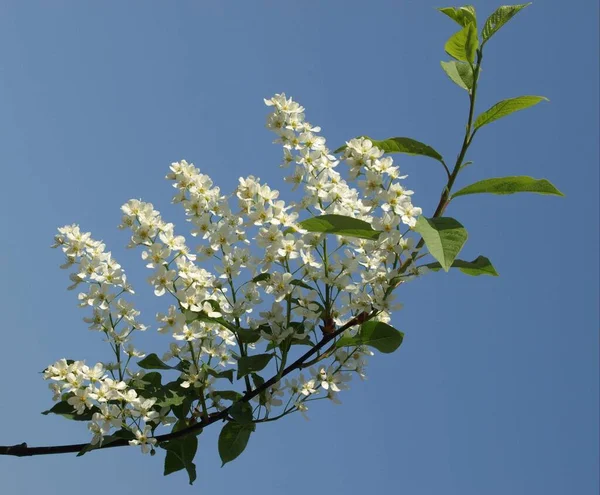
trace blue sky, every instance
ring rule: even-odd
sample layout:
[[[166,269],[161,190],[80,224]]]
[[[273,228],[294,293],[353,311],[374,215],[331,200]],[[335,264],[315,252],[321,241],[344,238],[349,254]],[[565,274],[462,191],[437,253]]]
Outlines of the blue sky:
[[[259,427],[242,457],[221,470],[216,447],[217,429],[202,433],[197,457],[198,481],[190,488],[183,473],[162,478],[162,454],[151,458],[130,449],[116,449],[76,458],[72,455],[0,459],[3,494],[60,493],[78,487],[90,495],[102,493],[162,493],[166,490],[276,494],[367,493],[526,495],[593,494],[599,491],[598,459],[598,4],[591,0],[538,0],[499,32],[487,46],[479,96],[479,112],[504,98],[526,94],[544,94],[550,101],[481,129],[469,156],[474,162],[459,179],[460,186],[494,175],[527,175],[550,178],[566,195],[565,199],[532,195],[464,197],[447,210],[470,230],[464,258],[488,255],[502,276],[497,278],[436,273],[404,287],[398,296],[405,306],[392,323],[407,334],[399,352],[372,358],[368,382],[356,382],[342,397],[344,404],[313,406],[309,423],[297,416]],[[256,174],[281,190],[280,151],[265,128],[264,98],[282,90],[304,104],[310,122],[320,125],[332,148],[357,135],[408,136],[424,141],[451,159],[457,153],[466,116],[466,94],[448,80],[439,67],[445,41],[458,27],[433,9],[441,4],[427,0],[397,1],[259,2],[1,2],[0,7],[0,165],[0,206],[4,212],[0,258],[2,327],[0,348],[3,389],[0,411],[0,444],[46,445],[87,440],[85,426],[38,414],[52,399],[38,371],[63,356],[94,361],[108,358],[98,334],[88,332],[60,264],[62,256],[49,248],[57,226],[75,222],[107,243],[138,289],[137,304],[150,324],[163,303],[152,296],[138,252],[126,251],[127,235],[117,229],[120,205],[132,197],[154,202],[166,218],[182,225],[182,212],[170,205],[171,188],[163,178],[171,161],[192,161],[229,192],[240,175]],[[435,162],[412,157],[397,157],[419,204],[430,214],[444,178]],[[475,2],[481,19],[499,6],[495,0]],[[140,344],[148,351],[167,342],[149,334]]]

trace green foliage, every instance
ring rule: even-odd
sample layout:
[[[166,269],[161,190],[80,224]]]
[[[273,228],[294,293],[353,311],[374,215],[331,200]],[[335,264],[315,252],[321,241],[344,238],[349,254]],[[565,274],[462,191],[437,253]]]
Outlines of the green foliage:
[[[98,407],[94,406],[90,409],[86,409],[82,414],[77,414],[74,408],[65,400],[61,400],[63,401],[58,402],[50,409],[42,412],[43,415],[54,414],[60,415],[68,419],[78,421],[90,421],[94,413],[99,411]]]
[[[155,353],[151,353],[137,363],[140,368],[147,369],[164,369],[162,370],[170,369],[174,369],[174,367],[168,365],[161,360]]]
[[[236,391],[227,390],[225,391],[216,391],[212,392],[211,396],[216,396],[224,400],[227,400],[235,402],[242,398],[242,394]]]
[[[476,26],[472,23],[469,23],[459,31],[449,38],[445,45],[445,51],[452,57],[460,61],[468,62],[472,64],[475,60],[476,53],[479,44]]]
[[[455,21],[459,24],[464,27],[471,23],[476,26],[476,15],[475,8],[470,5],[459,7],[445,7],[437,9]]]
[[[354,237],[375,240],[379,237],[380,232],[374,230],[370,224],[365,221],[341,215],[329,214],[310,218],[300,222],[300,226],[309,232],[320,233],[334,234],[347,237]]]
[[[521,10],[532,4],[531,3],[508,6],[501,6],[487,19],[483,28],[482,33],[483,43],[487,42],[497,31]]]
[[[253,418],[253,414],[252,407],[248,402],[235,402],[231,407],[229,411],[230,416],[239,424],[247,424],[252,423]]]
[[[374,348],[383,353],[392,353],[400,346],[403,340],[404,334],[387,324],[382,322],[374,321],[369,321],[362,324],[358,332],[355,336],[344,336],[336,342],[336,347],[366,345]]]
[[[198,440],[196,434],[202,431],[200,430],[194,433],[165,442],[159,446],[167,451],[165,456],[164,471],[165,476],[184,469],[187,471],[190,485],[196,480],[196,467],[193,462],[198,446]],[[185,422],[179,422],[174,425],[173,432],[186,428]]]
[[[251,373],[255,372],[260,371],[265,368],[272,358],[273,358],[274,354],[257,354],[250,356],[243,356],[239,358],[238,363],[238,371],[237,378],[238,380],[243,377]]]
[[[394,137],[382,140],[376,140],[366,136],[362,136],[362,137],[371,141],[373,145],[388,154],[397,153],[401,153],[411,155],[417,155],[429,157],[437,160],[443,163],[443,157],[435,149],[425,144],[411,138],[403,137]],[[338,153],[344,150],[348,146],[344,145],[336,150],[335,153]]]
[[[482,114],[477,117],[474,126],[475,130],[481,128],[481,127],[517,111],[522,110],[535,105],[542,101],[548,101],[547,98],[539,96],[521,96],[503,100],[497,103]]]
[[[243,424],[233,421],[226,424],[221,431],[218,441],[218,450],[223,466],[236,458],[245,450],[251,434],[255,429],[254,423]]]
[[[245,344],[249,344],[257,342],[260,338],[260,331],[251,329],[237,328],[235,332],[241,343]]]
[[[460,87],[468,91],[472,90],[474,79],[473,69],[470,64],[466,62],[456,61],[443,62],[442,60],[441,66],[450,79]]]
[[[475,260],[471,261],[456,260],[452,263],[451,268],[457,268],[464,273],[471,276],[487,275],[494,276],[499,276],[489,259],[483,256],[478,256]],[[423,265],[433,271],[437,271],[442,268],[439,262],[435,262],[429,264]]]
[[[208,367],[209,366],[204,366],[203,368],[207,374],[214,377],[218,379],[223,378],[227,379],[230,383],[233,383],[233,378],[234,372],[232,369],[220,371],[218,372],[212,368]]]
[[[252,279],[252,282],[256,283],[268,280],[270,279],[271,275],[271,274],[266,272],[258,275]]]
[[[441,265],[444,270],[448,271],[456,257],[465,243],[468,237],[467,231],[459,222],[452,218],[446,217],[428,218],[421,216],[418,220],[414,230],[421,235],[430,253]]]
[[[451,198],[472,194],[487,193],[501,195],[512,194],[522,192],[527,192],[548,195],[564,196],[552,183],[545,179],[537,179],[526,176],[508,176],[510,177],[492,178],[479,181],[464,188],[453,194]]]

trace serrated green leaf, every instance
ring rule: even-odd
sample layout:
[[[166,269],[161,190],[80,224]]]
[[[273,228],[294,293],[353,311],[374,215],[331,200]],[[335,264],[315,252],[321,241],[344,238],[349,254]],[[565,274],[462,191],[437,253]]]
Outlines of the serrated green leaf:
[[[542,101],[548,101],[547,98],[539,96],[530,96],[528,95],[502,100],[477,117],[473,128],[477,129],[481,127],[517,111],[522,110],[535,105]]]
[[[258,354],[256,355],[239,357],[241,358],[238,361],[238,371],[237,378],[238,380],[243,377],[251,373],[255,372],[260,371],[265,368],[270,361],[274,355],[272,354]]]
[[[434,258],[439,261],[444,270],[448,271],[456,257],[465,243],[468,237],[467,231],[459,222],[452,218],[448,217],[428,218],[421,216],[418,220],[414,230],[420,234],[425,242],[429,251]]]
[[[497,272],[489,259],[483,256],[479,256],[474,260],[469,262],[461,260],[456,260],[452,263],[451,268],[457,268],[462,272],[468,275],[475,276],[483,275],[498,276]],[[437,262],[423,265],[433,271],[438,271],[443,267]]]
[[[404,334],[387,324],[382,322],[373,321],[369,321],[362,324],[358,332],[355,336],[345,336],[336,342],[336,347],[366,345],[374,348],[383,353],[392,353],[400,346],[403,340]]]
[[[504,25],[521,10],[532,4],[530,3],[508,6],[501,6],[486,20],[482,32],[482,36],[484,43]]]
[[[464,27],[470,23],[476,24],[476,17],[475,8],[469,4],[468,6],[456,7],[445,7],[437,9],[455,21],[460,25]]]
[[[164,467],[164,476],[165,476],[184,469],[187,471],[190,485],[196,480],[196,467],[193,462],[198,446],[198,440],[196,434],[192,434],[160,444],[160,446],[167,451],[166,453]],[[183,422],[178,422],[173,429],[174,432],[186,426]]]
[[[173,367],[168,365],[161,360],[155,353],[151,353],[143,359],[137,362],[138,366],[144,369],[174,369]]]
[[[521,192],[525,192],[549,195],[564,196],[552,183],[545,179],[537,179],[526,176],[510,176],[508,177],[492,178],[479,181],[464,188],[453,194],[451,198],[472,194],[476,194],[485,193],[501,195],[512,194]]]
[[[255,428],[255,424],[241,424],[233,421],[227,423],[223,428],[220,433],[218,441],[218,450],[222,462],[222,466],[238,457],[245,449],[249,440],[251,434]]]
[[[380,232],[374,230],[370,224],[365,221],[341,215],[330,214],[310,218],[300,222],[300,226],[309,232],[333,234],[348,237],[357,237],[371,240],[375,240],[379,237]]]
[[[42,412],[43,415],[54,414],[60,415],[68,419],[78,421],[89,421],[92,419],[94,412],[99,412],[99,408],[97,406],[93,406],[89,409],[85,409],[85,410],[82,414],[78,414],[73,407],[65,400],[58,402],[50,409]]]
[[[445,45],[445,51],[452,57],[458,60],[473,63],[475,59],[476,54],[479,44],[476,27],[473,23],[469,23],[459,31],[449,38]]]
[[[460,87],[468,91],[472,90],[473,84],[473,71],[470,64],[466,62],[454,61],[445,62],[441,61],[441,66],[450,79]]]

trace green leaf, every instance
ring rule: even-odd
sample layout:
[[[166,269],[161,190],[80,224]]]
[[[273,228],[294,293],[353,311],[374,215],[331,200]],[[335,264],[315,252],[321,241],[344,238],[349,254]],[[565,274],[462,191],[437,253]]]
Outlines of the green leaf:
[[[505,24],[521,10],[532,4],[530,3],[508,6],[500,6],[486,21],[482,32],[482,36],[484,43]]]
[[[192,402],[198,398],[195,389],[188,389],[181,387],[182,379],[180,378],[164,385],[151,396],[158,397],[157,405],[161,407],[170,407],[173,412],[178,416],[185,416]]]
[[[161,360],[155,353],[151,353],[143,359],[138,362],[138,366],[144,369],[173,369],[173,367],[168,365]]]
[[[185,310],[184,313],[185,319],[186,317],[186,323],[190,323],[198,319],[199,313],[191,311],[192,310]]]
[[[245,329],[240,328],[235,331],[241,343],[249,344],[257,342],[261,337],[259,330]]]
[[[42,412],[41,414],[46,415],[51,414],[49,413],[60,415],[68,419],[78,421],[90,421],[92,417],[95,412],[99,412],[99,408],[93,405],[91,409],[87,409],[81,414],[77,414],[74,408],[65,400],[58,402],[50,409]]]
[[[258,355],[240,357],[238,361],[238,373],[237,378],[238,380],[244,376],[257,371],[264,369],[273,357],[273,354],[256,354]]]
[[[184,469],[187,471],[190,485],[196,480],[196,467],[193,462],[198,446],[198,440],[196,434],[192,434],[163,443],[160,446],[166,450],[166,454],[164,468],[164,476]],[[173,429],[173,431],[186,427],[185,423],[178,422]]]
[[[148,372],[143,377],[134,379],[131,380],[130,384],[137,392],[146,397],[150,396],[152,397],[156,396],[157,391],[162,390],[162,386],[161,382],[162,376],[157,372]]]
[[[256,283],[270,279],[270,273],[262,273],[258,275],[251,280],[252,282]]]
[[[458,60],[473,63],[475,59],[476,52],[479,45],[476,27],[473,23],[469,23],[459,31],[449,38],[445,45],[445,51],[452,57]]]
[[[433,158],[443,163],[443,158],[436,150],[429,146],[412,138],[402,137],[394,137],[382,140],[376,140],[366,136],[360,136],[371,141],[373,145],[386,153],[401,153],[411,155],[418,155]],[[343,145],[334,152],[338,153],[346,149],[347,145]]]
[[[172,390],[165,390],[163,396],[157,403],[158,406],[163,407],[169,407],[173,408],[175,406],[181,406],[186,399],[186,394],[181,394],[176,391]]]
[[[218,450],[222,462],[222,466],[238,457],[246,448],[250,435],[255,429],[255,424],[242,424],[235,422],[228,422],[223,428],[220,433],[218,441]]]
[[[242,394],[236,391],[227,390],[225,391],[215,391],[211,393],[211,396],[217,396],[224,400],[228,400],[233,402],[237,402],[238,400],[242,398]]]
[[[265,382],[264,378],[263,378],[259,375],[255,373],[252,373],[251,375],[255,388],[260,388]],[[266,392],[263,390],[259,395],[259,404],[261,405],[265,405],[266,403]]]
[[[371,240],[375,240],[379,237],[380,232],[374,230],[368,222],[354,218],[340,215],[330,214],[310,218],[300,222],[300,226],[304,229],[310,232],[334,234],[349,237],[357,237]]]
[[[471,66],[466,62],[455,61],[443,62],[442,60],[441,65],[443,69],[452,81],[456,83],[460,87],[468,91],[472,89],[473,85],[473,72]]]
[[[459,222],[452,218],[448,217],[428,218],[420,216],[414,229],[417,232],[422,236],[431,254],[441,265],[445,271],[448,271],[453,262],[465,243],[468,237],[467,231]]]
[[[312,287],[305,283],[301,280],[297,279],[293,279],[290,283],[292,285],[304,288],[308,290],[315,290],[314,287]]]
[[[366,345],[374,348],[383,353],[392,353],[400,346],[403,340],[404,334],[389,325],[382,322],[373,321],[369,321],[362,324],[356,336],[350,337],[345,336],[336,342],[336,347]]]
[[[539,96],[522,96],[518,97],[502,100],[480,115],[477,118],[474,125],[475,129],[479,128],[490,123],[515,112],[535,105],[542,101],[548,101],[547,98]]]
[[[526,176],[508,176],[510,177],[492,178],[483,180],[470,185],[458,191],[452,195],[452,198],[472,194],[487,193],[501,195],[512,194],[522,192],[527,192],[548,195],[565,196],[552,183],[545,179],[537,179]]]
[[[255,373],[253,373],[251,374],[253,382],[256,388],[258,388],[262,386],[265,382],[264,378],[263,378],[259,375]]]
[[[475,260],[471,261],[455,260],[450,267],[460,269],[460,271],[468,275],[475,276],[483,275],[498,276],[498,274],[489,259],[483,256],[478,256]],[[433,271],[437,271],[441,269],[441,265],[437,262],[423,265]]]
[[[189,412],[192,404],[197,398],[194,398],[189,396],[185,396],[183,400],[180,404],[172,405],[171,409],[174,415],[180,420],[185,420],[185,419]]]
[[[235,402],[231,407],[229,411],[230,416],[239,424],[248,424],[252,423],[253,417],[253,413],[252,406],[247,402]]]
[[[469,5],[468,6],[456,7],[449,7],[439,8],[438,10],[446,15],[455,21],[459,24],[464,27],[470,23],[476,24],[476,17],[475,8]]]
[[[215,370],[211,368],[207,367],[204,367],[205,371],[210,375],[218,379],[219,378],[225,378],[231,382],[229,383],[233,383],[233,370],[226,370],[218,372]]]

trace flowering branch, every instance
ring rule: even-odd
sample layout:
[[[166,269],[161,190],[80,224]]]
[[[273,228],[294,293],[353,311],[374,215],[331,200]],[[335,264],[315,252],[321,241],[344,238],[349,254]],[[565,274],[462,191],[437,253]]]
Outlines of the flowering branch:
[[[299,201],[281,201],[279,193],[253,176],[242,178],[233,194],[226,196],[197,167],[184,161],[173,163],[167,176],[176,191],[172,202],[181,204],[199,245],[192,249],[150,203],[132,199],[122,206],[122,228],[132,232],[128,248],[142,248],[141,256],[152,273],[148,279],[157,297],[166,297],[171,303],[165,313],[157,313],[158,331],[174,338],[162,359],[134,348],[131,339],[148,328],[138,320],[140,314],[126,298],[134,293],[123,270],[103,244],[73,225],[60,228],[54,244],[67,258],[61,268],[72,268],[70,289],[85,287],[78,296],[81,307],[92,309],[92,315],[84,318],[90,329],[103,333],[115,360],[88,366],[82,361],[62,359],[44,369],[56,405],[42,414],[55,414],[86,423],[93,437],[89,443],[40,447],[0,446],[0,455],[27,456],[79,452],[131,445],[153,455],[157,446],[166,450],[165,474],[185,469],[192,484],[196,477],[194,461],[198,436],[206,426],[223,420],[218,447],[223,465],[240,456],[257,424],[276,420],[295,412],[306,414],[309,402],[326,399],[339,404],[338,394],[355,374],[364,379],[369,348],[391,354],[403,343],[403,333],[390,326],[392,311],[402,307],[394,302],[396,288],[429,271],[456,268],[469,275],[497,275],[492,263],[482,255],[470,262],[457,258],[467,239],[467,231],[456,219],[442,216],[453,198],[476,193],[508,194],[522,192],[562,195],[550,182],[529,177],[489,178],[451,193],[474,137],[480,128],[502,117],[541,102],[543,97],[525,96],[503,100],[475,118],[475,105],[484,44],[525,5],[500,7],[486,22],[479,39],[475,10],[470,6],[439,9],[462,27],[444,46],[453,60],[441,63],[445,73],[469,95],[469,112],[464,138],[452,172],[436,149],[408,137],[395,137],[380,141],[360,136],[331,153],[318,127],[306,122],[304,108],[283,93],[264,101],[272,110],[266,123],[284,149],[282,168],[293,169],[284,180],[303,193]],[[406,188],[390,153],[418,154],[439,161],[448,178],[432,217],[425,217],[412,201],[413,191]],[[435,261],[417,267],[415,262],[429,254]],[[348,165],[345,174],[337,170],[340,162]],[[139,358],[136,371],[130,367],[132,358]],[[171,374],[176,379],[164,384],[162,380]],[[172,427],[170,432],[158,433],[163,427]],[[260,373],[271,373],[268,381]]]
[[[352,327],[370,319],[376,315],[372,314],[355,318],[331,334],[324,334],[320,342],[313,347],[281,372],[281,377],[274,376],[259,387],[247,393],[240,399],[238,403],[246,403],[273,385],[281,378],[298,369],[302,368],[305,361],[316,353],[333,339]],[[22,457],[55,454],[74,453],[79,452],[90,444],[85,443],[37,447],[29,447],[25,442],[11,446],[0,446],[0,455],[4,455]],[[221,411],[210,415],[196,423],[183,429],[155,437],[158,444],[184,437],[193,434],[198,434],[206,427],[218,421],[226,420],[233,405]],[[101,449],[128,446],[129,442],[125,438],[97,447]],[[255,422],[262,422],[262,419]]]

